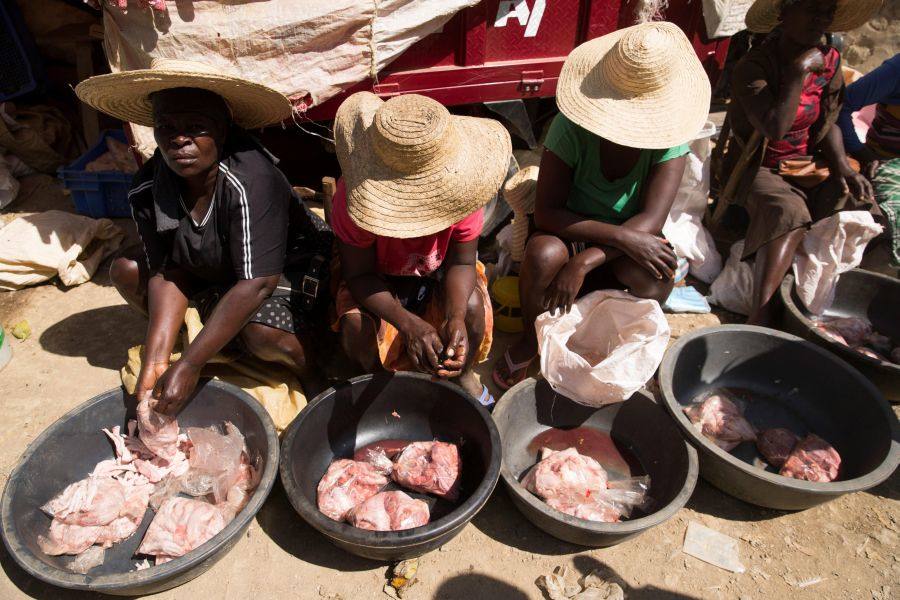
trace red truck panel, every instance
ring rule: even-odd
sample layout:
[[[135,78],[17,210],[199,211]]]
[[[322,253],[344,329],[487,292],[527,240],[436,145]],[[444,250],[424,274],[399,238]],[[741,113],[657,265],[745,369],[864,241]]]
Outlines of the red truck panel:
[[[460,12],[439,31],[418,42],[380,73],[377,84],[367,79],[343,94],[307,111],[308,117],[315,120],[331,119],[344,98],[355,91],[368,90],[385,97],[402,93],[418,93],[430,96],[447,105],[454,105],[555,95],[558,75],[565,57],[578,44],[632,24],[636,0],[483,0],[480,4]],[[686,32],[714,83],[727,54],[728,40],[707,41],[700,2],[696,0],[672,0],[666,16]]]

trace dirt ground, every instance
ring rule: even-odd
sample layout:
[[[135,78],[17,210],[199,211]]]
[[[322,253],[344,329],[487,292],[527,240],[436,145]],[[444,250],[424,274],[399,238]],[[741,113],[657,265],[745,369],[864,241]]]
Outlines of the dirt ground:
[[[421,559],[419,581],[406,597],[411,599],[542,598],[534,580],[561,564],[580,576],[599,569],[608,580],[619,582],[629,599],[732,598],[742,600],[766,598],[844,598],[884,600],[900,594],[900,477],[896,472],[890,480],[869,492],[850,495],[806,512],[788,513],[758,508],[733,499],[701,481],[686,508],[670,521],[629,542],[607,549],[586,549],[558,541],[535,528],[517,512],[501,485],[475,520],[452,542]],[[7,327],[26,318],[34,331],[28,340],[14,343],[14,359],[0,376],[0,472],[4,482],[29,442],[61,415],[95,395],[119,385],[119,372],[129,347],[141,341],[147,323],[123,304],[102,268],[92,282],[68,290],[55,283],[0,295],[0,323]],[[386,566],[357,558],[334,547],[296,516],[278,484],[244,538],[204,575],[158,598],[263,598],[290,597],[352,600],[383,597]],[[745,573],[735,575],[697,560],[681,552],[686,525],[693,520],[737,539]],[[66,592],[43,584],[23,573],[1,549],[0,598],[87,598],[91,594]],[[32,210],[66,204],[47,183],[30,183],[15,209]],[[674,335],[719,322],[718,316],[671,316]],[[496,356],[506,342],[499,339]]]

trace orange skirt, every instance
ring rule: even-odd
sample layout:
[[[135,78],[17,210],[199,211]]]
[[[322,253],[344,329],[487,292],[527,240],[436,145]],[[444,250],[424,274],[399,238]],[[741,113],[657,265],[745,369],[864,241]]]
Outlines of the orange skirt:
[[[340,283],[334,295],[336,315],[332,328],[335,332],[339,332],[341,319],[347,314],[360,314],[370,319],[376,324],[378,349],[381,362],[385,369],[392,371],[406,371],[415,370],[406,352],[405,342],[397,329],[389,323],[376,317],[358,305],[344,281],[340,279]],[[484,309],[485,332],[476,356],[476,364],[487,359],[492,345],[493,315],[484,266],[479,260],[476,264],[476,281],[475,292],[480,295]],[[445,322],[444,296],[443,289],[439,286],[432,295],[420,317],[435,328],[440,329]]]

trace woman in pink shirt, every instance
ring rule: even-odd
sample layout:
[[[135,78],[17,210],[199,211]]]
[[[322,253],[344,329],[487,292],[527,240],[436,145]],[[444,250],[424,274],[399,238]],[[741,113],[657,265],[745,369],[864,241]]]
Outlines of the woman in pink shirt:
[[[330,220],[338,241],[340,278],[335,297],[337,317],[334,327],[340,334],[345,352],[367,372],[413,370],[454,381],[487,406],[493,401],[486,388],[478,383],[471,368],[488,356],[492,337],[492,313],[483,266],[477,261],[477,242],[483,226],[483,208],[504,181],[512,146],[507,132],[497,121],[453,116],[438,102],[418,95],[399,96],[384,102],[371,93],[360,92],[345,100],[335,118],[336,149],[344,176],[338,183]]]

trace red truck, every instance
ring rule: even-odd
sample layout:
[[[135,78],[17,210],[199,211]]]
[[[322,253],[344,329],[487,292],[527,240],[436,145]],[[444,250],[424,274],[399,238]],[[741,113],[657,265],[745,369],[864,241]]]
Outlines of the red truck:
[[[346,95],[361,90],[370,90],[384,97],[404,93],[417,93],[430,96],[447,105],[468,104],[554,96],[558,77],[564,60],[573,48],[585,41],[634,24],[636,8],[640,0],[484,0],[479,4],[458,13],[439,31],[418,42],[380,73],[377,81],[367,80],[306,113],[311,120],[330,120]],[[724,63],[729,39],[711,40],[707,38],[700,0],[670,0],[663,17],[677,24],[685,31],[714,84]]]

